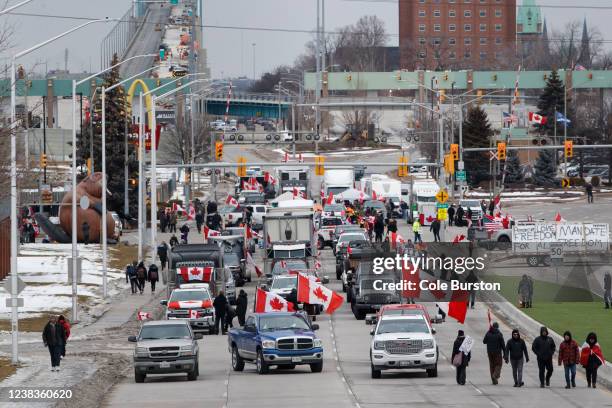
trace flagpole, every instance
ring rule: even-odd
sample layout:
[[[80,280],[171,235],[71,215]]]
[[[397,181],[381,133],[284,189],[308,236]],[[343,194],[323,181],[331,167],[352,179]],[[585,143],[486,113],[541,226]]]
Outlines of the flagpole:
[[[564,116],[566,120],[564,123],[564,146],[566,145],[567,139],[567,81],[565,81],[564,82]],[[567,175],[567,155],[564,154],[564,175]],[[572,78],[573,76],[573,71],[572,73]],[[566,80],[567,80],[567,76],[566,75]]]

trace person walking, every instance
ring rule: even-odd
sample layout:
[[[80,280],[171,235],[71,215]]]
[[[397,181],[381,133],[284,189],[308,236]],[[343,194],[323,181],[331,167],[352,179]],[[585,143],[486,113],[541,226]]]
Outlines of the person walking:
[[[374,224],[375,240],[375,242],[382,242],[382,238],[384,233],[384,221],[382,215],[383,214],[378,214],[376,217]]]
[[[240,326],[244,326],[245,322],[245,318],[247,310],[248,304],[248,300],[247,293],[242,289],[241,289],[238,296],[237,301],[236,312],[238,320]]]
[[[169,243],[172,249],[173,248],[179,244],[178,238],[173,234],[170,239],[169,242]]]
[[[236,316],[236,312],[233,306],[228,302],[226,310],[226,315],[224,323],[224,330],[226,333],[229,328],[233,328],[233,320]]]
[[[520,297],[520,304],[521,308],[527,308],[529,304],[530,283],[527,275],[523,274],[518,286],[518,293]]]
[[[580,349],[576,341],[572,339],[571,332],[565,331],[564,336],[563,334],[564,340],[559,344],[558,363],[559,366],[563,365],[564,369],[566,384],[566,389],[575,388],[576,384],[575,380],[576,374],[576,366],[580,358]]]
[[[580,364],[586,369],[587,383],[588,388],[596,388],[597,376],[597,372],[599,367],[604,364],[605,360],[600,346],[598,343],[596,333],[592,332],[587,335],[586,341],[582,347],[580,358]]]
[[[604,276],[604,281],[603,279],[604,285],[604,297],[605,309],[610,309],[611,306],[612,308],[612,279],[610,273],[611,272],[606,272]]]
[[[84,221],[81,227],[82,228],[83,240],[83,241],[85,245],[89,244],[90,236],[90,226],[88,222],[86,221]]]
[[[167,261],[167,255],[168,247],[164,240],[157,248],[157,254],[160,260],[161,268],[162,272],[165,269]]]
[[[483,343],[487,345],[487,354],[488,356],[491,380],[493,385],[497,385],[500,377],[503,360],[503,358],[506,354],[506,350],[503,336],[499,329],[499,326],[497,322],[493,322],[493,323],[485,335]]]
[[[183,244],[187,244],[188,242],[188,235],[190,230],[187,224],[183,224],[183,225],[180,230],[181,234],[181,243]]]
[[[412,227],[414,235],[414,243],[416,244],[418,243],[422,243],[421,234],[420,236],[421,230],[421,225],[418,219],[414,219]]]
[[[548,329],[543,325],[540,330],[540,335],[532,342],[532,352],[536,355],[537,359],[539,374],[540,388],[544,388],[545,386],[550,386],[550,378],[552,377],[553,369],[553,364],[552,359],[556,350],[556,346],[553,339],[548,334]]]
[[[151,286],[151,291],[152,295],[155,291],[155,288],[156,284],[159,280],[159,273],[158,268],[155,264],[151,264],[149,267],[147,279],[150,282]]]
[[[464,226],[463,224],[463,220],[464,212],[463,207],[459,206],[456,212],[456,215],[455,226],[460,227]]]
[[[177,217],[177,213],[176,211],[172,211],[169,218],[169,225],[170,227],[169,232],[174,233],[176,233]]]
[[[71,326],[67,319],[62,315],[61,314],[58,318],[58,323],[62,326],[63,326],[65,333],[65,340],[62,346],[61,357],[62,358],[64,358],[66,354],[66,344],[71,332],[71,330],[70,332]]]
[[[521,387],[525,384],[522,379],[523,371],[523,364],[529,362],[529,357],[525,341],[520,336],[519,329],[513,329],[511,338],[506,342],[506,354],[504,358],[507,365],[510,361],[514,383],[514,387]]]
[[[48,322],[45,326],[42,333],[43,344],[49,349],[51,360],[51,371],[59,371],[60,369],[61,354],[66,340],[66,335],[64,327],[58,323],[57,316],[51,315]]]
[[[436,218],[431,224],[430,227],[430,231],[433,232],[434,238],[434,242],[441,242],[440,235],[440,231],[441,225],[440,220]]]
[[[195,219],[198,233],[201,233],[201,228],[203,224],[204,220],[204,216],[201,211],[198,211],[196,214]]]
[[[220,328],[222,334],[226,334],[225,319],[228,303],[227,299],[224,294],[224,291],[220,291],[213,303],[213,306],[215,310],[215,333],[218,335],[220,332]]]
[[[159,218],[160,229],[162,233],[165,233],[167,225],[167,214],[165,210],[161,209],[160,211]]]
[[[136,272],[138,283],[138,288],[141,295],[144,293],[145,284],[147,277],[147,270],[142,261],[137,265]]]
[[[129,281],[131,288],[131,290],[132,294],[136,294],[138,286],[136,270],[136,261],[134,261],[133,264],[128,264],[126,267],[126,283]]]
[[[447,211],[449,223],[449,226],[452,226],[453,224],[455,213],[455,209],[454,204],[451,204],[448,209]]]
[[[590,182],[585,185],[585,188],[587,196],[587,203],[593,203],[593,186]]]
[[[467,354],[462,349],[464,345],[466,338],[463,330],[458,330],[458,334],[453,344],[453,349],[452,351],[451,360],[456,369],[456,380],[457,384],[461,385],[465,385],[466,381],[466,373],[467,367],[471,358],[471,351],[468,351]]]

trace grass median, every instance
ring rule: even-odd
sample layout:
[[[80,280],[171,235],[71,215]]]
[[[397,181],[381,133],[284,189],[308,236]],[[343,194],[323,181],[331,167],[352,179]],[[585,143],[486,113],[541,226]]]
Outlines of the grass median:
[[[534,280],[533,308],[521,309],[524,313],[560,334],[569,329],[579,346],[583,344],[587,334],[592,331],[596,332],[604,354],[609,359],[612,354],[612,310],[604,308],[603,299],[584,289],[561,285],[544,281]],[[489,276],[486,280],[492,282],[499,282],[501,286],[500,294],[510,302],[518,306],[519,302],[518,285],[521,277],[507,276]]]

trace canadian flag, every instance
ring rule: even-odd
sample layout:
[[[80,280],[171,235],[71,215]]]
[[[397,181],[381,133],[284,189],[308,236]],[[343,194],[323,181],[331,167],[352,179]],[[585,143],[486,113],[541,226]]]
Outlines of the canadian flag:
[[[299,163],[303,163],[304,162],[303,157],[301,153],[299,153],[298,157],[298,161]]]
[[[247,251],[246,258],[246,265],[250,272],[255,272],[257,276],[258,277],[264,276],[261,270],[256,264],[253,259],[251,253]]]
[[[294,311],[294,305],[286,300],[280,296],[270,292],[267,292],[260,288],[258,288],[256,294],[255,313],[282,312]]]
[[[325,198],[325,194],[323,190],[321,190],[320,193],[321,200],[324,200]]]
[[[322,267],[322,266],[321,262],[317,259],[315,262],[314,266],[316,270],[320,270]]]
[[[465,235],[461,234],[460,234],[456,236],[455,237],[452,242],[453,244],[457,244],[462,241],[466,239]]]
[[[402,280],[405,282],[413,282],[412,287],[405,285],[405,287],[402,291],[402,297],[407,298],[419,298],[421,293],[420,284],[420,275],[418,271],[412,263],[406,262],[402,262]]]
[[[194,220],[195,218],[196,213],[195,208],[191,203],[189,206],[189,211],[187,216],[187,220]]]
[[[335,292],[301,274],[298,274],[298,283],[297,287],[298,297],[298,302],[303,302],[309,304],[318,304],[322,305],[326,313],[331,314],[343,304],[343,297]]]
[[[265,172],[264,175],[264,181],[269,184],[276,185],[276,178],[273,177],[269,172]]]
[[[178,203],[174,202],[172,208],[173,211],[176,212],[185,212],[185,209],[181,207]]]
[[[195,281],[210,282],[211,280],[211,276],[213,272],[214,268],[212,267],[180,267],[179,272],[185,282]]]
[[[200,301],[192,300],[194,301],[173,301],[168,303],[168,308],[173,309],[185,309],[202,308],[206,309],[214,307],[213,306],[212,302],[209,298],[208,300]]]
[[[448,316],[453,318],[463,325],[465,321],[468,305],[468,291],[457,290],[452,292],[451,298],[449,302],[438,302],[437,304]]]
[[[219,231],[210,229],[208,226],[204,225],[203,228],[204,237],[206,240],[210,237],[217,236],[221,235]]]
[[[141,321],[146,320],[148,320],[152,318],[151,314],[152,313],[139,311],[137,314],[137,320]]]
[[[406,242],[405,238],[400,235],[399,233],[395,232],[391,232],[390,236],[390,240],[393,244],[404,243]]]
[[[558,222],[565,222],[566,220],[561,216],[560,212],[557,212],[555,217],[555,221]]]
[[[189,312],[189,318],[191,319],[195,319],[199,318],[200,313],[196,310],[192,309]]]
[[[529,120],[529,122],[541,125],[543,125],[547,123],[547,118],[543,116],[533,112],[529,112],[528,116]]]
[[[233,196],[228,194],[228,195],[225,200],[225,204],[237,207],[239,205],[238,202]]]
[[[329,194],[326,200],[326,204],[329,205],[333,203],[333,200],[334,196],[332,192],[329,192]]]
[[[284,159],[283,157],[282,162],[288,162],[289,158],[288,152],[285,152],[284,155]]]
[[[365,198],[365,195],[363,191],[360,191],[359,194],[359,200],[360,204],[362,204]]]

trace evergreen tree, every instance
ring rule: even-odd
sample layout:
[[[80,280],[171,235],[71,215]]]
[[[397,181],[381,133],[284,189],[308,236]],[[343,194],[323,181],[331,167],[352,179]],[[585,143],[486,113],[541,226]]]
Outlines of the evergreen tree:
[[[547,119],[546,124],[537,126],[541,133],[552,136],[554,133],[556,118],[556,112],[564,113],[566,108],[565,104],[567,103],[567,117],[571,120],[573,117],[569,95],[566,103],[565,98],[565,87],[558,74],[557,70],[553,70],[547,80],[546,85],[537,103],[538,113]],[[557,128],[557,135],[563,134],[564,123],[560,122],[556,124]]]
[[[553,186],[556,184],[555,179],[556,173],[553,152],[552,150],[541,150],[535,164],[534,168],[535,172],[533,177],[536,184],[543,186]]]
[[[506,165],[506,170],[505,183],[506,185],[519,183],[523,181],[524,177],[520,165],[520,160],[518,155],[515,150],[509,150],[507,154]]]
[[[469,110],[467,117],[463,123],[463,145],[466,148],[483,147],[489,147],[491,138],[494,135],[486,113],[481,107],[477,106]],[[489,155],[485,152],[466,152],[464,157],[467,179],[470,185],[474,186],[479,184],[480,182],[489,180],[491,176],[489,173]]]
[[[107,197],[107,204],[109,211],[115,211],[122,214],[124,209],[125,157],[125,128],[130,129],[131,124],[125,113],[129,108],[124,88],[120,86],[106,93],[105,99],[106,113],[106,159],[107,189],[111,192]],[[83,135],[79,135],[78,146],[78,159],[80,164],[85,164],[90,154],[89,147],[90,131],[93,127],[93,135],[94,171],[101,171],[101,146],[102,122],[102,107],[99,90],[94,103],[93,116],[83,125]],[[130,179],[138,179],[137,148],[134,144],[128,142],[128,173]],[[129,201],[129,214],[137,214],[137,188],[130,183],[128,187]],[[118,67],[108,72],[104,77],[104,86],[108,88],[121,80],[119,76],[119,71]],[[112,59],[111,66],[119,63],[116,54]]]

